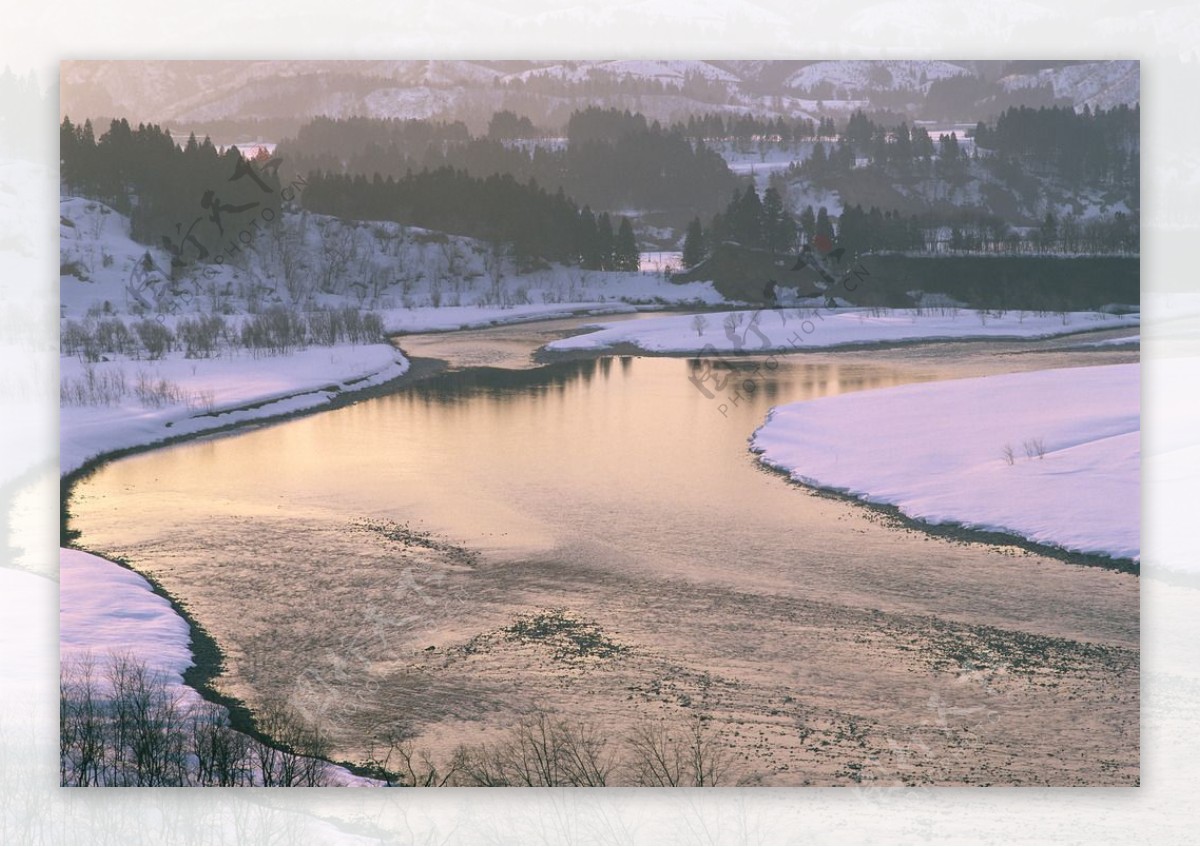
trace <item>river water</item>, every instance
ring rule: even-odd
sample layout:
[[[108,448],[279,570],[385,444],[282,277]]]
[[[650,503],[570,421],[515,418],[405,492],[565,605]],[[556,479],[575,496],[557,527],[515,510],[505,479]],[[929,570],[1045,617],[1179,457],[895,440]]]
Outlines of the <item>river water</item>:
[[[759,466],[746,441],[774,404],[921,381],[1136,359],[1136,351],[1063,351],[1061,342],[998,342],[918,345],[881,352],[810,353],[766,360],[737,405],[696,387],[697,362],[675,358],[615,357],[533,365],[531,350],[581,323],[574,321],[398,339],[408,355],[446,360],[447,372],[340,409],[113,461],[78,485],[71,505],[82,547],[127,558],[181,600],[224,650],[227,664],[216,685],[252,705],[283,697],[330,734],[341,756],[360,759],[375,739],[398,727],[441,756],[460,744],[493,739],[534,707],[597,723],[614,736],[644,719],[678,723],[703,713],[746,781],[770,784],[910,783],[1129,784],[1138,777],[1138,578],[1002,546],[929,536],[864,507],[810,492]]]

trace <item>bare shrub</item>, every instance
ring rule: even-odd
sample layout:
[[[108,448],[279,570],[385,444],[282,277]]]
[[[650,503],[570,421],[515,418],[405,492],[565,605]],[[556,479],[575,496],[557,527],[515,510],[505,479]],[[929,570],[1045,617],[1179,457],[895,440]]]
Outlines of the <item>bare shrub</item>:
[[[185,318],[179,321],[176,328],[176,334],[179,341],[184,347],[186,358],[209,358],[218,350],[227,330],[226,321],[219,315],[207,315],[193,319]]]
[[[170,405],[182,404],[188,400],[188,393],[176,383],[161,377],[156,378],[144,371],[139,370],[134,388],[134,394],[140,403],[147,408],[159,408]]]
[[[616,755],[609,750],[607,738],[592,724],[573,724],[539,711],[519,721],[500,742],[472,747],[460,747],[455,756],[454,767],[460,784],[487,786],[605,786],[616,765]]]
[[[698,314],[693,317],[691,324],[692,328],[697,331],[698,336],[703,336],[705,328],[708,326],[708,320],[706,316],[702,314]]]
[[[111,746],[113,763],[107,785],[178,786],[188,784],[185,716],[180,704],[159,673],[148,669],[146,665],[126,655],[115,655],[110,661],[107,674],[111,690]]]
[[[378,739],[379,749],[373,744],[364,767],[374,778],[382,780],[390,787],[441,787],[451,783],[458,770],[459,757],[455,756],[447,767],[438,767],[427,750],[417,751],[408,732],[401,728],[390,728]]]
[[[256,721],[259,729],[274,741],[277,747],[254,741],[252,752],[258,764],[263,786],[302,787],[316,787],[326,784],[327,763],[324,759],[329,753],[328,741],[319,727],[307,723],[293,707],[281,700],[270,700],[259,710]]]
[[[260,725],[277,746],[254,740],[232,728],[226,709],[208,702],[188,708],[162,674],[127,655],[114,655],[103,665],[88,657],[64,664],[60,681],[60,778],[62,785],[83,786],[251,786],[321,786],[328,782],[328,745],[320,730],[305,723],[286,704],[270,703],[261,710]]]
[[[242,324],[240,338],[243,347],[255,353],[268,353],[274,355],[286,354],[306,346],[308,337],[307,322],[295,311],[282,306],[273,306],[264,312],[254,316]]]
[[[104,784],[108,762],[106,738],[106,705],[100,693],[94,658],[88,655],[70,665],[60,679],[60,782],[64,785],[92,786]]]
[[[254,785],[253,772],[249,762],[250,739],[230,726],[226,710],[214,704],[206,704],[193,713],[191,720],[191,745],[196,763],[195,780],[199,785],[228,787]]]
[[[88,363],[79,377],[60,377],[60,403],[65,406],[89,406],[118,405],[127,394],[128,390],[125,372],[120,368],[98,368]]]
[[[644,786],[717,786],[727,777],[725,752],[718,746],[704,717],[697,718],[682,726],[660,721],[640,723],[616,746],[598,726],[589,722],[574,722],[538,711],[520,721],[503,739],[493,743],[458,747],[452,765],[454,784],[484,786],[602,786],[611,784],[619,774],[622,782]]]
[[[174,336],[171,330],[163,324],[155,320],[146,319],[133,324],[141,343],[142,348],[149,359],[158,359],[173,349]]]
[[[684,729],[661,722],[645,722],[634,727],[626,741],[630,756],[628,765],[633,783],[646,786],[718,786],[726,773],[725,757],[715,743],[706,727],[706,718],[698,717]]]

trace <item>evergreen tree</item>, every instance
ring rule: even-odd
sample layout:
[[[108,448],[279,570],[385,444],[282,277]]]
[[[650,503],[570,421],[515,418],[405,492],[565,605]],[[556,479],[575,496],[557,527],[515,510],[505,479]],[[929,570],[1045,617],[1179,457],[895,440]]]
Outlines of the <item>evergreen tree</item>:
[[[752,247],[761,246],[763,242],[763,213],[761,201],[755,188],[751,184],[733,209],[729,212],[734,239],[745,246]]]
[[[614,235],[610,217],[606,211],[597,218],[597,248],[600,259],[600,268],[604,270],[614,270]]]
[[[79,183],[79,176],[78,171],[80,141],[75,127],[67,116],[60,126],[60,177],[67,193],[74,193]]]
[[[819,141],[814,144],[810,158],[804,162],[805,167],[810,176],[815,180],[819,180],[827,173],[827,160],[825,147],[823,143]]]
[[[799,219],[800,228],[807,242],[811,242],[816,232],[816,217],[811,203],[801,212]]]
[[[1044,251],[1052,248],[1057,240],[1057,222],[1054,216],[1051,212],[1047,212],[1040,229],[1040,240]]]
[[[627,217],[622,217],[618,229],[614,246],[614,265],[616,270],[623,271],[636,272],[640,265],[640,257],[632,225]]]
[[[834,231],[833,226],[828,214],[826,207],[822,206],[818,211],[815,224],[815,233],[814,237],[824,236],[832,242],[834,239]]]
[[[683,247],[682,260],[684,266],[690,268],[700,263],[706,257],[707,249],[705,234],[699,217],[695,217],[688,226]]]
[[[795,240],[797,230],[796,225],[790,214],[785,210],[782,198],[776,188],[770,187],[764,193],[762,207],[762,218],[763,246],[775,253],[789,249]]]
[[[579,265],[586,269],[601,269],[602,262],[597,233],[596,220],[589,206],[585,206],[580,213],[577,240],[578,247],[577,251]]]

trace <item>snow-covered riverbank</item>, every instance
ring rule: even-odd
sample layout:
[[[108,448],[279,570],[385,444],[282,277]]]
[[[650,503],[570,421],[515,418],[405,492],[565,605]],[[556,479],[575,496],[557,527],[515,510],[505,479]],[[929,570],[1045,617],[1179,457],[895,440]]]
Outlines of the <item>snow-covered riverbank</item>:
[[[957,310],[788,308],[781,310],[741,311],[667,316],[620,324],[597,324],[595,331],[551,342],[546,348],[552,352],[597,351],[626,344],[647,352],[671,354],[782,352],[856,345],[971,339],[1044,338],[1096,330],[1138,326],[1140,316],[1074,312],[1061,314],[1008,311],[1001,314],[965,309]]]
[[[409,362],[388,344],[346,345],[315,347],[285,355],[257,358],[247,355],[206,359],[169,358],[155,361],[120,360],[85,364],[72,357],[61,357],[62,393],[78,396],[79,404],[64,403],[60,412],[60,469],[65,475],[103,454],[230,426],[310,409],[327,403],[345,391],[378,385],[405,374]]]
[[[934,524],[950,523],[1020,536],[1041,544],[1135,560],[1140,559],[1140,365],[1124,364],[1004,375],[868,391],[775,408],[750,442],[765,464],[787,471],[793,479],[813,486],[846,493],[872,503],[894,505],[910,517]]]
[[[60,550],[60,659],[67,688],[68,723],[73,713],[71,707],[82,695],[104,700],[118,695],[112,689],[120,672],[114,663],[124,663],[125,672],[142,666],[147,670],[148,696],[161,698],[150,706],[186,722],[209,720],[204,702],[196,691],[184,683],[183,675],[193,664],[190,627],[143,577],[108,560],[77,550]],[[339,766],[318,763],[320,784],[332,786],[371,786],[379,783],[358,776]],[[247,751],[237,767],[245,771],[244,784],[263,785],[264,766],[270,767],[271,758],[253,755],[246,740]],[[92,724],[96,741],[103,737],[102,721]],[[104,765],[95,766],[98,773],[106,772]],[[62,753],[70,758],[73,752],[70,748]],[[183,770],[190,773],[191,765],[183,764]],[[90,696],[84,686],[91,686]]]

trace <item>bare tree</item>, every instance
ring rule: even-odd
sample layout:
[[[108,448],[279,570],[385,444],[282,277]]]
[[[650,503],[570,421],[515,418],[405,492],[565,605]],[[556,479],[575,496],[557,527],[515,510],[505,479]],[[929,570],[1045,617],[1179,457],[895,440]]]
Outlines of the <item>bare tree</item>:
[[[630,757],[629,765],[633,783],[650,786],[702,786],[707,787],[719,785],[724,777],[726,768],[725,756],[709,733],[706,717],[696,717],[686,728],[672,727],[663,722],[645,722],[634,727],[627,740]]]
[[[458,781],[464,784],[491,786],[602,786],[607,784],[616,765],[616,757],[602,732],[592,724],[575,725],[542,711],[538,711],[522,719],[500,742],[472,747],[460,747],[456,752],[453,766],[459,775]]]

